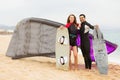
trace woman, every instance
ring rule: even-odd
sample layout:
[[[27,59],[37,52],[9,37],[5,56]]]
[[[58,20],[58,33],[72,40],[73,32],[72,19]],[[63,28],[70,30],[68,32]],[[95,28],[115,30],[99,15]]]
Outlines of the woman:
[[[78,53],[77,48],[76,40],[77,34],[77,28],[78,26],[77,21],[75,15],[71,14],[68,16],[68,17],[66,26],[64,27],[68,28],[69,35],[70,45],[73,51],[74,57],[75,69],[78,69],[78,54],[77,51]],[[70,53],[70,57],[69,60],[70,58],[69,62],[70,70],[72,66],[71,59],[71,51]],[[62,27],[62,26],[61,25],[61,27]]]

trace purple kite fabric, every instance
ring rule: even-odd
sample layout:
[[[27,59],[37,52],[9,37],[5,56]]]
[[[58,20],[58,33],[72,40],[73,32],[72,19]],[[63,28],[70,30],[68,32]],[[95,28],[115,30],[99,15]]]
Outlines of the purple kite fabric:
[[[107,54],[109,54],[116,50],[117,49],[117,45],[113,43],[106,40],[105,41],[107,50]],[[90,54],[92,61],[95,61],[94,53],[93,48],[93,37],[90,33],[89,35],[90,45]],[[78,34],[77,37],[76,42],[78,47],[80,47],[80,43],[81,45],[80,41],[81,43],[80,34]]]

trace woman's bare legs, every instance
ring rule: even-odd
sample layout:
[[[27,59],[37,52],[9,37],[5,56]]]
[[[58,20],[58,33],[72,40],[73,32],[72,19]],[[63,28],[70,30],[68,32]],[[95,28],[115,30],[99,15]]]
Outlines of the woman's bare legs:
[[[78,69],[78,53],[77,46],[73,46],[73,51],[74,57],[75,69]]]
[[[72,69],[72,65],[71,58],[71,51],[70,49],[69,61],[69,65],[70,71]]]

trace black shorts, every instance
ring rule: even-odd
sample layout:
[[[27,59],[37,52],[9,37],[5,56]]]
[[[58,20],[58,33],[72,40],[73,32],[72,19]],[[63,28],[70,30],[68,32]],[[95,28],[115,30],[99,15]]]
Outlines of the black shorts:
[[[73,46],[77,46],[76,41],[76,37],[70,37],[70,45]]]

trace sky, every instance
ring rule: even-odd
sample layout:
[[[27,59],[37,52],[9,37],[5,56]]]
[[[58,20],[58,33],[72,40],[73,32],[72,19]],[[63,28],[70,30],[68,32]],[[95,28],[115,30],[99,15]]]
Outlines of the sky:
[[[79,19],[79,14],[83,13],[84,14],[86,15],[86,20],[90,23],[94,25],[97,24],[101,27],[106,28],[119,28],[120,26],[120,0],[0,0],[0,24],[8,25],[10,26],[14,26],[20,21],[25,18],[34,17],[39,18],[43,18],[55,21],[60,22],[65,24],[68,16],[71,14],[74,14],[77,18],[78,23],[80,22]]]

